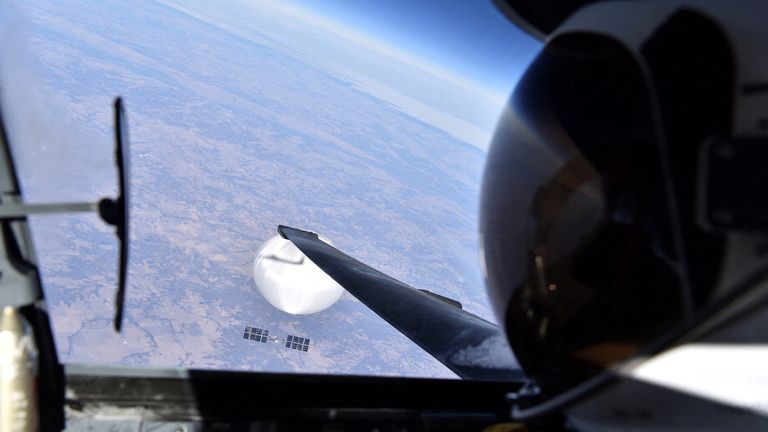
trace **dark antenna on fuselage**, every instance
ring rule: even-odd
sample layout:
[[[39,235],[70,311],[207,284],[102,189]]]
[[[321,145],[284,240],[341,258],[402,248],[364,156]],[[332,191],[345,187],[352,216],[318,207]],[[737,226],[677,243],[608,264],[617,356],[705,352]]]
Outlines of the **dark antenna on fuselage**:
[[[128,259],[129,228],[129,164],[128,127],[122,99],[118,96],[114,103],[115,160],[118,177],[118,195],[116,199],[104,198],[97,203],[88,202],[26,204],[19,200],[13,201],[4,201],[0,203],[0,220],[10,220],[24,218],[30,215],[43,214],[86,212],[97,212],[103,221],[114,226],[119,245],[117,288],[115,306],[114,328],[117,332],[121,331],[124,306]]]

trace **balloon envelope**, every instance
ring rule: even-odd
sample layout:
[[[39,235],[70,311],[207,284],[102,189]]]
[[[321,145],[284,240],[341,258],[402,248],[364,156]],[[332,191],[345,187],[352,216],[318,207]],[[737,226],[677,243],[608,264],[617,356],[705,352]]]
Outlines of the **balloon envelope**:
[[[259,291],[269,303],[278,309],[291,314],[311,314],[324,310],[336,303],[343,293],[344,289],[312,262],[288,240],[275,236],[265,242],[258,251],[254,261],[254,280]]]

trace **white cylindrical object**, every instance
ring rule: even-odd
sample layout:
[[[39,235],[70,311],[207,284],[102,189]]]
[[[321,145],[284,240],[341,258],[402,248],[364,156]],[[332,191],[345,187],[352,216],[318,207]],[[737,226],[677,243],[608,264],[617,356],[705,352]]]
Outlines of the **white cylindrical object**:
[[[254,261],[254,280],[259,291],[269,303],[279,310],[292,314],[310,314],[322,311],[336,303],[343,293],[344,289],[312,262],[291,242],[279,236],[275,236],[266,241],[259,250]]]
[[[10,306],[6,306],[0,315],[0,432],[12,431],[29,432],[38,430],[38,417],[36,385],[37,363],[37,352],[32,335],[28,326],[23,322],[23,318],[17,310]]]

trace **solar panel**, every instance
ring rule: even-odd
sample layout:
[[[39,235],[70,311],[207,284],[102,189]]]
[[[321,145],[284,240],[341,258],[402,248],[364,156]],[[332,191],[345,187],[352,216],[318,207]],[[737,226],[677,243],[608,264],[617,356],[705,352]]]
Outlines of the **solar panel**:
[[[269,335],[269,331],[263,329],[247,326],[246,327],[242,338],[247,339],[257,342],[266,343],[268,340]]]
[[[273,341],[283,343],[285,348],[292,349],[302,352],[308,352],[310,341],[310,339],[291,335],[287,335],[285,339],[277,337],[272,338]],[[269,330],[249,326],[245,326],[243,335],[243,339],[264,343],[269,342]]]
[[[307,352],[309,346],[310,340],[306,338],[290,335],[286,337],[285,347],[291,349],[297,350],[303,352]]]

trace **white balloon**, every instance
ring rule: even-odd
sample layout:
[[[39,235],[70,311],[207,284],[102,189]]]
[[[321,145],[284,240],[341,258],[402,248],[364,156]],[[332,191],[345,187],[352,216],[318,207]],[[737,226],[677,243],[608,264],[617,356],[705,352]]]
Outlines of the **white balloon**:
[[[344,289],[312,262],[291,242],[277,235],[271,238],[264,243],[258,251],[254,263],[254,280],[259,291],[269,303],[278,309],[291,314],[312,314],[326,309],[336,303],[343,293]]]

